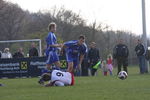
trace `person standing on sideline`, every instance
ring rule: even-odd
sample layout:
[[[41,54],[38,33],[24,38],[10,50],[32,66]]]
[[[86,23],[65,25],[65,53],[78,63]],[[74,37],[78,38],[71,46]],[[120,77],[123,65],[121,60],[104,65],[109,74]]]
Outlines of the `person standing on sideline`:
[[[60,63],[59,58],[57,53],[58,47],[62,47],[62,44],[58,44],[57,41],[57,39],[55,35],[56,29],[56,24],[53,22],[49,24],[48,28],[49,32],[47,37],[46,38],[47,47],[46,50],[46,58],[47,56],[46,65],[48,70],[52,69],[52,64],[56,64],[54,65],[58,68],[60,68],[61,64]]]
[[[1,58],[12,58],[12,54],[10,52],[9,48],[5,48],[3,53],[2,54]]]
[[[113,75],[113,71],[112,73],[113,69],[112,58],[111,53],[109,56],[108,54],[107,63],[108,70],[111,76]]]
[[[101,68],[104,76],[107,76],[108,68],[107,63],[104,59],[102,62]]]
[[[128,47],[124,44],[122,39],[119,39],[118,44],[114,47],[113,52],[113,56],[115,60],[116,58],[117,62],[118,69],[117,76],[118,74],[121,70],[121,66],[123,65],[123,70],[127,72],[128,73],[127,67],[128,65],[128,58],[129,52]]]
[[[13,58],[24,58],[24,55],[23,48],[22,47],[18,48],[18,50],[15,54],[14,52]]]
[[[138,39],[137,44],[135,48],[135,51],[139,62],[140,74],[144,74],[146,70],[146,66],[145,57],[145,52],[146,52],[145,48],[140,39]]]
[[[100,60],[100,56],[99,51],[96,47],[96,43],[95,42],[91,42],[89,51],[88,52],[88,60],[91,71],[91,75],[94,76],[97,70],[98,69],[93,68],[93,66],[97,64]]]
[[[29,57],[38,57],[39,56],[38,51],[34,42],[31,44],[31,47],[29,51]]]

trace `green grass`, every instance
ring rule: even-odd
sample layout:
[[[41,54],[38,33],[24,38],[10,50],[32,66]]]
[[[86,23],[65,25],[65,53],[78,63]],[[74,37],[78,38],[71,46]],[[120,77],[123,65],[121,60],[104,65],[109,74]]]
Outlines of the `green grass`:
[[[0,79],[0,83],[2,83],[6,85],[7,86],[1,87],[0,88],[0,100],[149,100],[150,98],[150,74],[146,74],[142,75],[138,74],[138,67],[132,67],[128,68],[129,72],[129,76],[126,80],[122,80],[118,79],[116,75],[112,76],[102,76],[100,71],[98,76],[94,77],[75,77],[76,83],[74,86],[62,87],[43,87],[38,84],[37,83],[38,78],[18,79]],[[114,74],[116,73],[116,69],[114,69]]]

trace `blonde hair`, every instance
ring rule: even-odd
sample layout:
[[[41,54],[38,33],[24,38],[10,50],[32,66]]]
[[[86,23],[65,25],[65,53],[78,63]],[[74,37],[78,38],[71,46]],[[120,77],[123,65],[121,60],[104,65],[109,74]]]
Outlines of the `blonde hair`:
[[[9,48],[6,48],[5,47],[4,52],[9,51]]]
[[[48,26],[48,31],[50,31],[52,27],[56,27],[56,23],[55,22],[51,22]]]

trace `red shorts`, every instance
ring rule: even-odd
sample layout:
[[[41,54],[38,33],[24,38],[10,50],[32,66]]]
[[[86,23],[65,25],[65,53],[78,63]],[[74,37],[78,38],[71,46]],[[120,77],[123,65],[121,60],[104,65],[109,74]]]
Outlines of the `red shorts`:
[[[71,73],[71,77],[72,81],[71,82],[71,86],[74,85],[75,80],[74,79],[74,75],[75,74]]]

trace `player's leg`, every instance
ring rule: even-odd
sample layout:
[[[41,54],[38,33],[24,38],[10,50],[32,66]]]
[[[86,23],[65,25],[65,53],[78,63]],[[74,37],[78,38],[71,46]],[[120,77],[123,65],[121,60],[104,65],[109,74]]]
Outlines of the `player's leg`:
[[[67,71],[73,73],[73,62],[68,62],[68,67]]]
[[[48,70],[52,69],[51,64],[52,66],[53,60],[53,52],[51,51],[45,56],[47,57],[46,60],[46,67]]]
[[[74,58],[73,61],[73,65],[74,75],[77,76],[81,76],[81,66],[79,65],[79,61],[78,57],[76,58]]]
[[[60,69],[61,66],[58,54],[56,53],[58,52],[54,52],[53,55],[53,61],[55,65],[56,69]]]
[[[73,65],[74,67],[73,63],[73,59],[71,54],[67,53],[66,54],[66,58],[68,65],[67,71],[71,73],[73,73]]]

